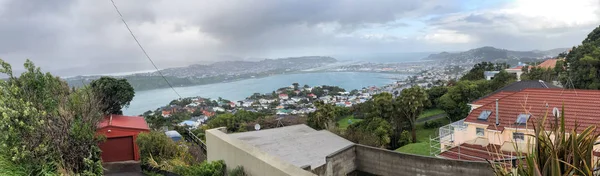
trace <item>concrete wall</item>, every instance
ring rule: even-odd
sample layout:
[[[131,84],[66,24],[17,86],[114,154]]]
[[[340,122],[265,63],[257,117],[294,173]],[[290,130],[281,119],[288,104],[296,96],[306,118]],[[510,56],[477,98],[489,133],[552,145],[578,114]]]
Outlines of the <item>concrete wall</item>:
[[[390,175],[417,175],[424,176],[433,175],[437,176],[440,175],[444,176],[465,175],[473,176],[480,175],[494,175],[488,163],[482,162],[473,162],[453,160],[431,157],[412,155],[356,144],[355,147],[356,156],[355,157],[356,169],[365,172],[377,175],[381,175],[385,176]]]
[[[261,150],[242,141],[231,137],[222,131],[224,129],[212,129],[206,131],[207,157],[208,161],[224,160],[228,168],[234,168],[238,166],[243,166],[245,173],[251,176],[286,176],[290,175],[297,176],[314,176],[315,174],[290,164],[274,156],[269,155]]]
[[[350,173],[356,170],[356,149],[355,145],[351,145],[338,151],[331,154],[326,157],[326,173],[323,175],[331,176],[345,176]],[[316,173],[322,176],[322,173]]]

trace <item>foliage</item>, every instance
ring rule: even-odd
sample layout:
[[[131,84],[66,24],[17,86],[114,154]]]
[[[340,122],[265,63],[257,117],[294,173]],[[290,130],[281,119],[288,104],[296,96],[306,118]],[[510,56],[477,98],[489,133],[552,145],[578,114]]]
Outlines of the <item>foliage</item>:
[[[441,122],[437,121],[432,121],[428,122],[425,122],[424,124],[424,128],[427,129],[432,129],[441,127],[443,124]]]
[[[566,55],[566,61],[567,69],[557,68],[555,66],[555,70],[560,71],[559,79],[562,85],[567,85],[568,82],[572,82],[574,88],[581,89],[600,89],[600,40],[598,36],[600,36],[600,26],[592,31],[583,41],[581,45],[572,48],[572,50]]]
[[[4,156],[0,155],[0,175],[11,176],[15,176],[28,175],[26,169],[20,165],[16,164],[9,159]]]
[[[553,69],[549,69],[537,67],[532,67],[528,69],[529,68],[525,67],[523,69],[523,73],[521,76],[521,80],[542,80],[547,82],[551,82],[558,78],[558,73]]]
[[[492,90],[489,85],[489,81],[483,80],[477,81],[461,81],[457,82],[455,86],[450,87],[447,93],[440,98],[438,104],[440,108],[444,110],[453,121],[459,120],[465,117],[469,113],[470,108],[467,103],[471,102],[493,91]]]
[[[192,99],[190,98],[182,98],[184,99],[179,99],[173,100],[168,104],[171,105],[176,105],[182,107],[184,107],[189,104],[192,103]]]
[[[381,118],[376,117],[372,118],[366,120],[355,123],[349,126],[344,135],[345,138],[356,143],[372,146],[381,147],[381,148],[385,147],[389,144],[391,140],[390,135],[392,131],[391,125],[385,120]]]
[[[411,136],[410,132],[409,132],[405,130],[401,132],[398,142],[398,146],[401,147],[410,143],[411,143]]]
[[[175,158],[181,149],[179,145],[162,132],[158,131],[152,131],[148,133],[140,133],[136,140],[136,144],[138,145],[142,162],[148,162],[151,157],[152,159],[158,163],[171,159]]]
[[[346,117],[341,119],[337,121],[338,128],[344,130],[350,125],[361,121],[364,119],[357,119],[352,116],[348,116]]]
[[[182,176],[221,176],[225,175],[226,167],[224,161],[220,160],[219,161],[205,162],[204,162],[200,164],[196,164],[189,166],[176,166],[173,171],[173,172]]]
[[[499,89],[507,85],[516,81],[517,79],[515,75],[507,73],[506,71],[502,70],[500,72],[495,75],[493,79],[489,82],[489,89],[488,87],[489,92]]]
[[[328,95],[339,95],[339,92],[345,92],[345,89],[341,88],[337,86],[331,86],[323,85],[321,86],[313,87],[311,92],[319,97],[320,97]]]
[[[227,113],[217,115],[209,120],[207,124],[207,128],[211,128],[226,127],[229,132],[241,132],[246,131],[245,125],[256,120],[261,118],[265,118],[268,114],[263,113],[259,112],[254,112],[242,110],[238,110],[235,114]]]
[[[245,172],[244,174],[244,170],[243,166],[238,166],[228,172],[228,175],[231,176],[246,176]]]
[[[596,126],[590,126],[579,132],[576,128],[569,131],[565,128],[564,105],[560,117],[560,123],[558,118],[549,119],[545,116],[534,125],[534,135],[531,135],[534,141],[529,142],[534,145],[527,154],[523,156],[524,158],[519,161],[515,172],[503,164],[492,164],[496,175],[594,175],[593,171],[594,169],[592,158],[594,150],[593,149],[596,141],[600,135],[596,131]]]
[[[191,118],[191,114],[188,112],[179,112],[173,113],[168,117],[163,117],[161,111],[156,111],[153,113],[149,111],[148,111],[141,115],[145,118],[145,119],[149,125],[150,128],[154,130],[158,130],[164,127],[167,127],[168,129],[172,129],[180,123],[186,120]]]
[[[398,111],[400,116],[408,121],[411,127],[412,142],[416,142],[416,120],[418,116],[422,113],[428,101],[428,96],[425,90],[418,86],[414,86],[410,88],[403,89],[400,98],[399,96],[395,102],[395,105]],[[400,123],[392,121],[392,124],[398,125]]]
[[[2,66],[1,73],[7,74],[8,79],[0,81],[0,117],[0,133],[4,135],[0,139],[0,156],[6,158],[10,158],[11,163],[24,167],[28,174],[39,175],[57,175],[59,171],[64,174],[82,174],[87,175],[102,174],[98,170],[101,166],[97,144],[102,138],[95,136],[96,126],[102,118],[101,111],[97,108],[99,103],[94,93],[87,87],[71,90],[63,80],[48,73],[44,73],[29,60],[24,63],[26,71],[18,77],[13,76],[11,65],[0,60]]]
[[[317,130],[325,129],[329,129],[335,127],[335,125],[334,121],[337,115],[336,109],[334,105],[326,103],[324,103],[321,101],[315,101],[314,104],[316,111],[309,114],[308,117],[307,121],[307,125]]]
[[[427,109],[422,112],[419,116],[418,118],[420,119],[421,118],[425,118],[434,116],[442,114],[446,113],[445,112],[445,111],[441,109],[437,109],[437,108],[435,109]]]
[[[90,85],[95,94],[97,94],[100,102],[101,109],[104,114],[122,114],[122,108],[127,107],[133,98],[135,93],[133,88],[126,79],[118,79],[110,77],[102,77],[99,79],[95,80],[90,83]]]
[[[428,98],[430,102],[430,106],[427,108],[434,108],[438,107],[438,102],[440,97],[444,95],[448,90],[448,87],[444,86],[434,86],[427,90]]]
[[[498,71],[503,70],[510,67],[508,64],[504,63],[497,63],[495,64],[491,62],[480,62],[482,63],[477,63],[469,72],[459,79],[462,81],[463,80],[469,80],[473,81],[478,80],[485,79],[484,74],[485,71]]]

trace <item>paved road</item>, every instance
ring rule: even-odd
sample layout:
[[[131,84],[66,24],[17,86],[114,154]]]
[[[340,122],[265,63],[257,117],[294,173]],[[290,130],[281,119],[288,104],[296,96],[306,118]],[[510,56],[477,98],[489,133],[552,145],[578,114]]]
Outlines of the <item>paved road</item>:
[[[446,117],[446,113],[441,113],[443,114],[440,114],[424,118],[417,119],[417,123],[422,123],[427,121],[434,120],[442,118],[445,118]]]

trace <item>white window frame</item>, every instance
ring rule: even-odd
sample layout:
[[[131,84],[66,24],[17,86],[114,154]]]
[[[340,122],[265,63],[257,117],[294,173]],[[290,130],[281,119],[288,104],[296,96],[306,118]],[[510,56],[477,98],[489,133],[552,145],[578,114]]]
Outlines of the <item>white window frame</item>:
[[[485,130],[486,129],[477,127],[476,130],[476,136],[481,137],[485,136]],[[481,135],[479,131],[481,130]]]

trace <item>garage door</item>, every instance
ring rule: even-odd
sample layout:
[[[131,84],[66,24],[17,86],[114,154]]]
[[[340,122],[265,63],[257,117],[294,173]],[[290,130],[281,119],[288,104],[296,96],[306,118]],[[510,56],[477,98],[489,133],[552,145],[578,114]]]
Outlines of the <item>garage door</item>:
[[[108,138],[105,142],[100,145],[100,149],[102,150],[102,158],[103,162],[124,161],[130,160],[134,160],[133,138],[134,137],[130,136],[128,137]]]

